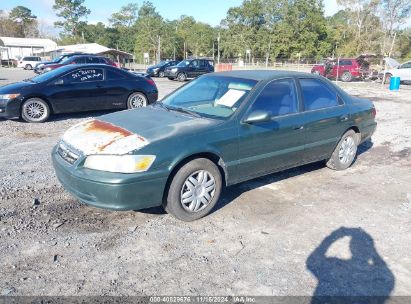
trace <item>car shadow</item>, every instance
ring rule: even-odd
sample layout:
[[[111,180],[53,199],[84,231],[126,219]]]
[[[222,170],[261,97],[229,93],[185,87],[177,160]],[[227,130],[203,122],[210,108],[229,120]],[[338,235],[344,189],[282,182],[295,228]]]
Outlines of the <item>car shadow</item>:
[[[306,261],[306,268],[317,278],[318,283],[313,296],[311,299],[311,304],[358,303],[364,303],[383,304],[388,300],[395,284],[395,277],[387,265],[377,251],[375,247],[373,238],[361,228],[351,228],[341,227],[333,232],[323,240],[319,246],[310,254]],[[351,257],[345,258],[341,258],[327,255],[327,251],[336,242],[346,237],[349,237],[349,248],[351,252]]]
[[[219,200],[210,213],[211,214],[216,212],[229,204],[245,192],[273,183],[292,177],[318,170],[324,168],[326,162],[322,161],[313,163],[293,168],[250,180],[231,186],[224,188]],[[141,213],[162,215],[160,214],[166,214],[164,207],[161,206],[157,207],[149,208],[135,211]],[[366,152],[373,146],[373,142],[371,140],[367,140],[358,147],[357,157]]]

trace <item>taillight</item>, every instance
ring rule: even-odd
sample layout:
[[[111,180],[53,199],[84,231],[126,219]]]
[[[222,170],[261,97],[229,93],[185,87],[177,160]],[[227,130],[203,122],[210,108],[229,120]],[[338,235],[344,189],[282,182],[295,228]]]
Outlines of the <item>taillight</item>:
[[[150,78],[146,78],[146,81],[150,84],[154,86],[156,86],[155,82],[153,82],[155,81]]]
[[[376,116],[376,112],[377,114],[376,109],[374,106],[372,109],[372,112],[371,113],[373,118],[377,117]]]

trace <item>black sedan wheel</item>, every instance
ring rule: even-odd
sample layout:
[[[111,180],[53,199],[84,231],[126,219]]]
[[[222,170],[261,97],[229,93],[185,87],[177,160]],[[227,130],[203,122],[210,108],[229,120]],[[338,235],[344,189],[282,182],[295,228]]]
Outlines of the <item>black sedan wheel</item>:
[[[352,130],[349,130],[344,134],[327,163],[327,167],[328,167],[334,170],[344,170],[351,166],[356,156],[359,139],[359,135]]]
[[[165,74],[163,71],[160,71],[158,74],[158,75],[160,78],[164,78]]]
[[[222,180],[220,172],[216,165],[211,160],[200,158],[189,162],[179,169],[175,175],[170,185],[165,203],[165,210],[177,218],[184,221],[192,221],[203,217],[209,213],[218,201],[222,187]]]
[[[138,92],[135,92],[130,95],[128,99],[128,104],[127,102],[128,109],[132,109],[137,108],[146,107],[148,103],[147,100],[146,96],[142,93]]]
[[[43,100],[39,98],[30,98],[23,103],[22,108],[21,114],[23,119],[28,122],[35,123],[39,123],[43,122],[47,120],[50,114],[50,109],[47,103]]]

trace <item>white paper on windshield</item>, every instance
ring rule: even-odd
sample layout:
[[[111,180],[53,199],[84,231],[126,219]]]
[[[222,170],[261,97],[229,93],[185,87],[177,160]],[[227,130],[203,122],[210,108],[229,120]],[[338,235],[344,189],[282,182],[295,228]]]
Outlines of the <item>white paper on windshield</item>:
[[[232,108],[234,105],[246,92],[244,91],[232,89],[229,89],[220,99],[216,101],[216,104],[226,106]]]

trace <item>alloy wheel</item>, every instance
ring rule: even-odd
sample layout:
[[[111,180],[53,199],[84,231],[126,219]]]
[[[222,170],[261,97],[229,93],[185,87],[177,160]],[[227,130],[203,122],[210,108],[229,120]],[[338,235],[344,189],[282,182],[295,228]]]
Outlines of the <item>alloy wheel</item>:
[[[129,103],[130,108],[139,108],[147,106],[147,101],[144,95],[143,95],[139,93],[135,93],[137,94],[133,94],[130,98]]]
[[[345,164],[349,163],[354,159],[356,152],[357,147],[356,146],[355,140],[353,137],[349,136],[345,138],[341,144],[339,151],[339,159],[341,163]]]
[[[44,104],[40,101],[36,99],[34,99],[25,103],[23,107],[23,110],[26,116],[30,118],[30,120],[35,121],[40,121],[44,119],[47,115],[47,109]]]

